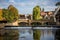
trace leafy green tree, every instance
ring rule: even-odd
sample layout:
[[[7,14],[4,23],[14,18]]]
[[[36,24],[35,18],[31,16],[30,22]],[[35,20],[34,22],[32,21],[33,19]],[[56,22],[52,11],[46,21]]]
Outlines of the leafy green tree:
[[[41,11],[39,6],[37,6],[33,8],[33,20],[39,20],[43,18],[40,16]]]
[[[2,9],[3,11],[3,16],[2,14],[3,18],[5,18],[7,21],[8,19],[8,15],[9,11],[6,9]]]
[[[13,13],[11,12],[7,9],[3,9],[3,16],[2,14],[3,18],[5,18],[8,22],[12,22],[14,19],[13,20],[14,16],[13,18]]]
[[[40,13],[41,13],[40,7],[38,6],[37,6],[33,8],[33,20],[38,20],[42,19],[42,17]],[[40,40],[40,30],[33,30],[33,36],[34,40]]]
[[[8,22],[12,22],[17,20],[18,18],[18,11],[13,5],[9,5],[8,9],[3,9],[3,16]]]
[[[18,18],[18,11],[13,5],[9,5],[8,10],[13,13],[14,19],[15,20],[19,19]]]

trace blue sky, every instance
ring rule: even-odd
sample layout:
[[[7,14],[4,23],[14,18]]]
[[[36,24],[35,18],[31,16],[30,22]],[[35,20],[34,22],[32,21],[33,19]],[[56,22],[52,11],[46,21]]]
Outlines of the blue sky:
[[[60,0],[0,0],[0,9],[5,8],[6,8],[11,4],[15,6],[18,10],[20,14],[32,14],[33,8],[37,5],[41,6],[40,7],[45,9],[45,11],[51,11],[55,9],[56,8],[55,4],[60,1]]]

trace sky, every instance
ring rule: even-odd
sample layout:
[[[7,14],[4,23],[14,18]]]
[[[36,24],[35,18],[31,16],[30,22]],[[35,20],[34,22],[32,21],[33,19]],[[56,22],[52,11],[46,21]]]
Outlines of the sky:
[[[56,7],[55,4],[58,2],[60,2],[60,0],[0,0],[0,9],[6,8],[10,5],[12,5],[18,9],[19,14],[27,14],[25,15],[30,14],[32,14],[33,8],[38,5],[39,5],[42,10],[43,7],[45,11],[54,11]]]

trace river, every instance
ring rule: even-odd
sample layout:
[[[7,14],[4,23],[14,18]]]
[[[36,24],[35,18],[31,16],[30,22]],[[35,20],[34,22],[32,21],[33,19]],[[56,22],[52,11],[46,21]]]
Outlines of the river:
[[[54,40],[55,39],[54,36],[55,35],[54,32],[55,29],[51,28],[53,29],[49,29],[49,27],[46,28],[48,29],[46,29],[42,28],[44,29],[39,29],[41,32],[40,40]],[[19,40],[33,40],[33,30],[31,29],[19,29]],[[36,37],[37,37],[37,36],[36,35]]]
[[[9,27],[11,28],[7,27],[6,29],[10,29],[11,31],[11,29],[15,30],[15,29],[19,31],[18,34],[19,32],[19,36],[18,40],[34,40],[33,37],[33,30],[40,30],[40,35],[41,33],[40,38],[40,40],[55,40],[55,32],[56,28],[50,27],[33,27],[35,28],[29,27]],[[36,35],[36,37],[37,37],[37,36]]]

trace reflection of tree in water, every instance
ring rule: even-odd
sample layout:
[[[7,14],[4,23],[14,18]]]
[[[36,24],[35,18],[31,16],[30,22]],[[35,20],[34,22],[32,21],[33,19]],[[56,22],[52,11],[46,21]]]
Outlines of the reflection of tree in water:
[[[40,40],[40,36],[41,34],[40,30],[34,29],[33,32],[33,36],[34,40]]]
[[[54,40],[54,34],[52,29],[41,29],[39,30],[35,29],[34,31],[33,29],[33,36],[34,40]]]
[[[19,31],[17,30],[5,30],[5,32],[4,39],[2,40],[18,40],[19,36]]]

